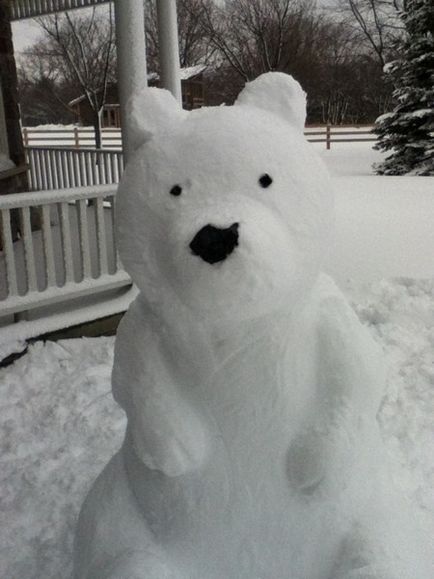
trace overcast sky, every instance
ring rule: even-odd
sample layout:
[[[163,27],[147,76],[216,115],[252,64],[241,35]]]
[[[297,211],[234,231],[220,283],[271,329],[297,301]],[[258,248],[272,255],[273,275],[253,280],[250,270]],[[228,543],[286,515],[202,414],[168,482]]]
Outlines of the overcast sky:
[[[25,50],[43,35],[42,34],[41,29],[34,19],[26,19],[20,21],[12,22],[12,27],[14,48],[15,52],[21,52]],[[100,5],[95,9],[100,10],[107,10],[107,6]],[[81,9],[85,12],[93,9]]]
[[[14,46],[15,52],[20,52],[24,50],[35,42],[41,34],[39,27],[34,20],[30,19],[25,20],[12,23],[13,39]]]

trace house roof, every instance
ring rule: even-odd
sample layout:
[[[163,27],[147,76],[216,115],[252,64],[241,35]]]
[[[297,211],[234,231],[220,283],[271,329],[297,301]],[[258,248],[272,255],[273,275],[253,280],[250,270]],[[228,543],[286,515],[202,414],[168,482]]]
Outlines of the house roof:
[[[187,80],[196,76],[197,76],[203,72],[207,69],[207,66],[203,64],[193,66],[184,68],[181,69],[180,76],[181,80]]]

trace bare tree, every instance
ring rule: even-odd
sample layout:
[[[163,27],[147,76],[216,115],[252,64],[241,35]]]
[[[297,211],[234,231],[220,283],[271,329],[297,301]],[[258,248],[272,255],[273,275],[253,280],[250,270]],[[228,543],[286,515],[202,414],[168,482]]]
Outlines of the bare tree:
[[[106,100],[108,84],[115,78],[115,38],[112,14],[110,6],[108,14],[100,12],[95,8],[88,14],[84,15],[75,14],[71,15],[67,12],[63,15],[57,14],[37,20],[48,37],[43,48],[46,52],[46,59],[64,80],[77,87],[82,93],[92,111],[95,134],[96,147],[100,148],[102,144],[101,137],[101,120],[103,108]]]
[[[225,79],[225,84],[214,81],[213,89],[218,88],[221,100],[231,103],[242,83],[252,79],[263,72],[274,70],[290,73],[301,82],[308,95],[308,121],[338,124],[353,122],[370,122],[387,106],[390,90],[385,88],[381,77],[382,72],[377,60],[366,50],[365,42],[358,30],[343,19],[337,19],[325,11],[320,12],[310,0],[227,0],[224,4],[218,3],[208,6],[204,13],[204,26],[207,30],[211,43],[216,47],[222,63],[218,75]]]
[[[213,0],[178,0],[177,4],[178,18],[178,28],[180,63],[181,67],[186,67],[193,66],[200,63],[205,63],[209,61],[215,50],[208,40],[206,31],[203,25],[204,19],[205,11],[210,9]],[[158,42],[158,30],[157,19],[156,0],[145,0],[145,19],[147,46],[148,69],[156,73],[159,69],[158,58],[159,51]]]
[[[337,0],[336,6],[341,17],[359,33],[361,38],[363,39],[368,50],[374,54],[378,60],[382,68],[389,59],[390,53],[393,52],[395,41],[401,34],[403,29],[402,24],[399,18],[399,12],[401,5],[401,0]]]
[[[293,72],[297,61],[302,62],[311,51],[316,38],[316,30],[320,23],[314,12],[314,6],[312,0],[227,0],[223,5],[213,4],[204,11],[204,24],[210,40],[225,61],[245,80],[251,79],[263,72],[276,70]]]
[[[64,77],[57,63],[57,58],[53,58],[52,48],[47,50],[46,39],[33,44],[27,51],[20,54],[17,59],[21,115],[23,123],[32,125],[50,122],[73,122],[73,112],[68,103],[77,95],[76,83],[71,84]]]

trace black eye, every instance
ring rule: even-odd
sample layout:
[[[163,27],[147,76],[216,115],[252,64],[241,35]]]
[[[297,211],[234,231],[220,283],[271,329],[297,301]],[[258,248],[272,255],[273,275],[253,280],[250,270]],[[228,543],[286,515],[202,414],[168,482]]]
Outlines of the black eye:
[[[182,192],[182,187],[178,185],[174,185],[170,191],[170,194],[174,196],[180,196]]]
[[[264,188],[268,188],[273,182],[273,180],[269,174],[265,174],[261,176],[259,180],[260,185]]]

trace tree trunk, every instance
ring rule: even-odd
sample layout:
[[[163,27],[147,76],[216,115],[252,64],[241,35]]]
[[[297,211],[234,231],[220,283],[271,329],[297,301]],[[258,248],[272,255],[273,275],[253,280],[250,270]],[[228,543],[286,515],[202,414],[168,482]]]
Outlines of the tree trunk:
[[[94,112],[93,119],[93,123],[95,135],[95,145],[96,149],[101,149],[102,147],[102,135],[101,131],[102,119],[102,114],[103,110],[102,108],[98,111]]]

